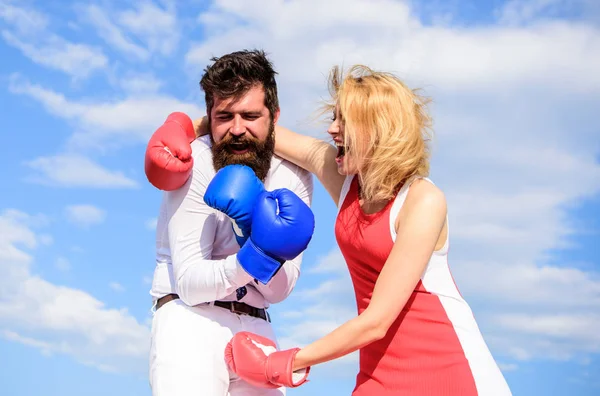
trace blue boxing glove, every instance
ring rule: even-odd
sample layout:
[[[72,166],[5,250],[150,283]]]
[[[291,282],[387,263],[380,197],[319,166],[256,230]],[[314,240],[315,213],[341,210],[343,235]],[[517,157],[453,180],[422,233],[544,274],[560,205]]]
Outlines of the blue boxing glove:
[[[256,200],[261,193],[265,191],[264,185],[257,177],[254,172],[250,167],[243,165],[228,165],[219,170],[209,184],[204,195],[204,202],[209,206],[222,212],[228,216],[232,221],[233,229],[238,243],[241,247],[250,235],[252,222],[252,214]]]
[[[267,284],[282,266],[285,261],[294,259],[306,249],[313,235],[315,223],[313,212],[298,196],[288,189],[279,189],[271,192],[267,191],[262,192],[256,201],[256,206],[252,214],[251,236],[237,254],[238,261],[245,271],[263,284]]]

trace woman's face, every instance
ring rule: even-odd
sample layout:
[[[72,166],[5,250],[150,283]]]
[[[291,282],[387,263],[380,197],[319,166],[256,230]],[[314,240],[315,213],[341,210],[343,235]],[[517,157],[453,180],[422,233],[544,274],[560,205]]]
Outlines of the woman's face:
[[[342,175],[350,175],[358,173],[358,163],[357,158],[354,157],[352,151],[345,146],[344,140],[345,136],[344,133],[345,125],[344,120],[339,110],[339,106],[336,106],[332,119],[332,122],[328,129],[328,133],[331,135],[338,150],[335,160],[338,168],[338,172]]]

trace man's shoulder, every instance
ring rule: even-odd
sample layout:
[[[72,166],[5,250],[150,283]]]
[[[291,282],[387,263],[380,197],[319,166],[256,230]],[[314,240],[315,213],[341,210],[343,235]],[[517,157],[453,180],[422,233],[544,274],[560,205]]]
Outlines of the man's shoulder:
[[[211,149],[212,143],[209,136],[205,135],[194,140],[191,144],[192,152],[192,156],[194,163],[193,167],[195,172],[197,171],[208,172],[214,175],[214,170],[212,160],[212,151]]]
[[[267,184],[269,189],[280,188],[288,188],[292,190],[301,189],[312,189],[313,182],[311,173],[293,163],[282,158],[274,155],[271,161],[271,165]]]
[[[196,138],[191,144],[192,152],[192,157],[196,158],[202,155],[205,155],[207,152],[211,154],[211,148],[212,144],[210,136],[207,135]]]
[[[297,177],[304,178],[308,177],[310,174],[308,171],[289,161],[282,158],[274,154],[271,161],[271,168],[273,176],[281,177],[280,175],[286,174],[291,175],[296,175]]]

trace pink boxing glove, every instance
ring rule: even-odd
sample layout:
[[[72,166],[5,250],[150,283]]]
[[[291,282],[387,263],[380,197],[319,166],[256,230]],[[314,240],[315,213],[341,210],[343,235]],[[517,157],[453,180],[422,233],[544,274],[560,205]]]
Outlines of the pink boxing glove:
[[[160,190],[171,191],[179,188],[185,184],[191,174],[193,165],[191,142],[196,139],[193,122],[185,113],[175,112],[169,115],[165,122],[151,137],[146,150],[145,159],[145,173],[150,183]]]
[[[276,345],[272,340],[250,332],[239,332],[231,339],[225,350],[225,359],[231,370],[235,372],[238,376],[249,383],[262,388],[297,387],[306,382],[310,367],[294,372],[292,371],[295,357],[300,348],[294,348],[277,352]]]

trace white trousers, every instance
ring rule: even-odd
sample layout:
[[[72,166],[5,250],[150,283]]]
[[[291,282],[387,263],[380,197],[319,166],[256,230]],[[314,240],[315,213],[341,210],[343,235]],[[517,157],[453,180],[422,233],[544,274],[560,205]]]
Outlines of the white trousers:
[[[224,308],[207,305],[189,307],[178,299],[167,303],[155,312],[152,323],[149,375],[152,396],[285,396],[285,388],[273,389],[259,388],[249,384],[230,371],[224,358],[225,347],[236,332],[243,331],[250,331],[275,341],[275,337],[271,324],[263,319],[233,313]]]

